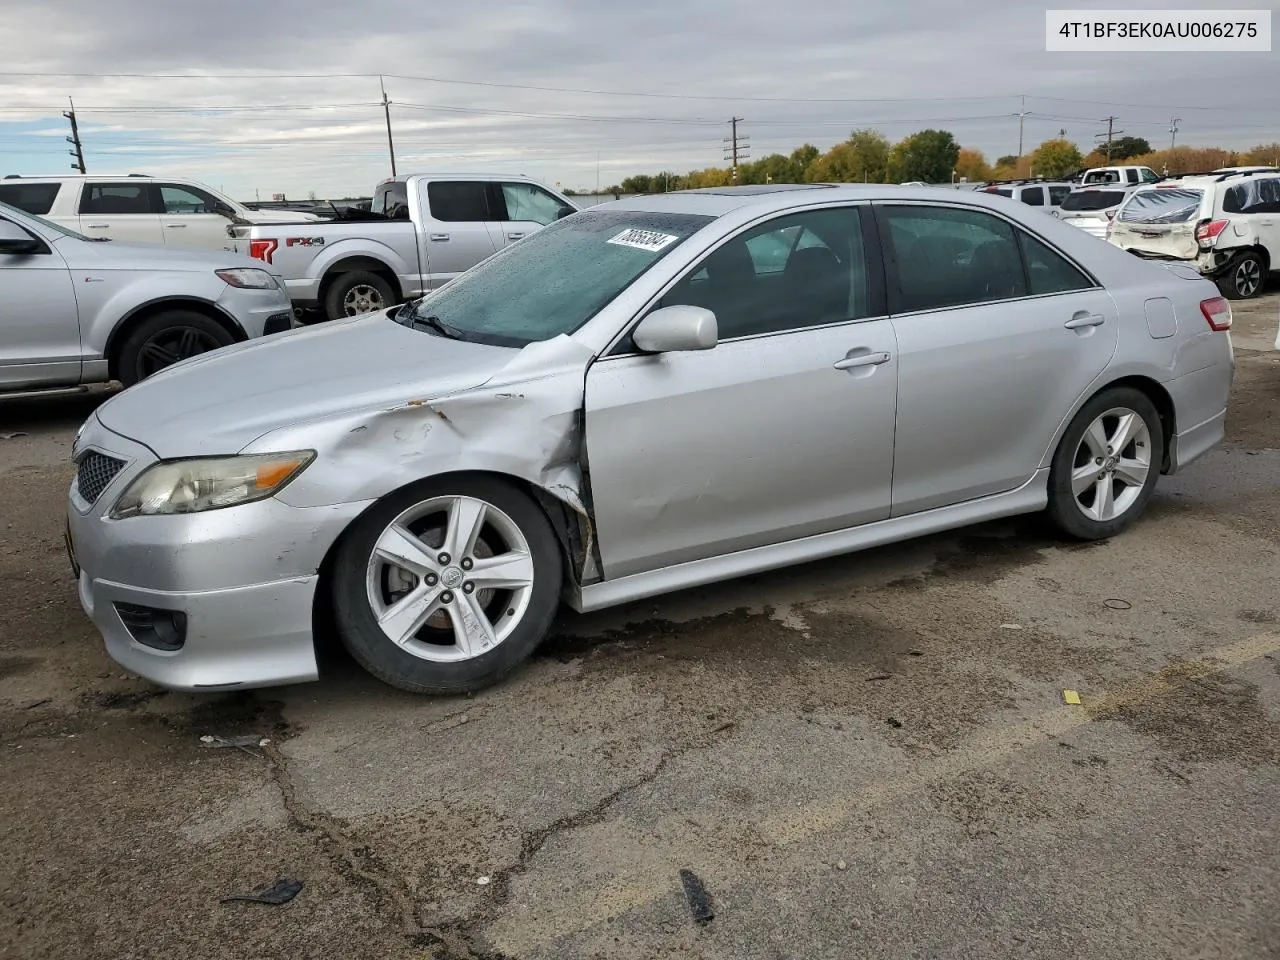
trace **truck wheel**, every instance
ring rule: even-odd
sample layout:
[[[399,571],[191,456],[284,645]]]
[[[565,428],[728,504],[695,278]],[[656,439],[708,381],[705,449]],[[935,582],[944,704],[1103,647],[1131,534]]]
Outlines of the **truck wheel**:
[[[1223,295],[1232,300],[1250,299],[1261,293],[1267,276],[1267,266],[1263,258],[1256,252],[1244,252],[1233,259],[1228,267],[1217,279],[1217,284]]]
[[[325,297],[325,312],[328,319],[334,320],[387,309],[395,303],[395,295],[387,281],[376,274],[365,271],[356,271],[341,274],[332,282]]]
[[[154,315],[141,322],[125,339],[118,354],[117,378],[127,388],[177,362],[232,344],[235,339],[222,325],[202,314],[188,310],[168,310]]]

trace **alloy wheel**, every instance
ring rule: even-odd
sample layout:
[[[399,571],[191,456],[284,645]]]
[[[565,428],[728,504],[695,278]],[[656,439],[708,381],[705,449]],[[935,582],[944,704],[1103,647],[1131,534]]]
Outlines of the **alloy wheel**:
[[[1251,256],[1241,260],[1234,271],[1233,280],[1237,293],[1243,298],[1251,297],[1260,289],[1262,282],[1262,272],[1261,265],[1257,259]]]
[[[175,363],[218,348],[222,345],[217,338],[206,331],[194,327],[176,326],[160,330],[145,341],[138,354],[139,378],[145,378]]]
[[[1071,478],[1072,492],[1078,507],[1087,518],[1101,522],[1111,521],[1125,514],[1138,499],[1147,482],[1151,468],[1151,436],[1146,422],[1140,414],[1126,407],[1115,407],[1098,416],[1085,431],[1075,454]]]
[[[499,508],[483,500],[463,495],[430,498],[401,513],[379,534],[367,565],[366,586],[368,601],[380,629],[393,644],[416,657],[437,662],[459,662],[485,655],[507,639],[519,624],[529,604],[534,580],[534,565],[528,541],[516,523]]]
[[[343,300],[343,308],[346,315],[353,316],[385,309],[387,305],[380,291],[368,284],[357,284],[348,291]]]

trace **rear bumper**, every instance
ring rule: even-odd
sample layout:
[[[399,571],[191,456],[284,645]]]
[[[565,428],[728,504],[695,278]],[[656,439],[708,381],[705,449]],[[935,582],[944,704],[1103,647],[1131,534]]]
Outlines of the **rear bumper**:
[[[1233,358],[1165,383],[1173,401],[1178,423],[1178,433],[1170,440],[1170,473],[1176,473],[1224,441],[1227,406],[1234,375],[1235,364]]]
[[[289,298],[293,303],[308,306],[318,303],[321,283],[320,278],[304,278],[302,279],[288,279],[284,281]]]
[[[246,289],[229,286],[217,303],[223,310],[237,321],[248,338],[252,339],[288,328],[288,323],[279,318],[291,314],[291,304],[285,292],[277,287],[269,289]]]

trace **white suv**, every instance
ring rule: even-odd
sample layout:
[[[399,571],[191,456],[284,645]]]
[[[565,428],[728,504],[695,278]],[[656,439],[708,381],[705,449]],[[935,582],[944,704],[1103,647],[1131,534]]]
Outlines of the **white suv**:
[[[1232,299],[1249,299],[1261,293],[1269,272],[1280,268],[1280,173],[1244,173],[1181,176],[1134,192],[1118,210],[1108,232],[1109,242],[1144,258],[1184,261],[1194,265],[1201,274],[1215,280],[1224,295]]]
[[[131,174],[124,176],[81,175],[40,177],[8,176],[0,181],[0,202],[89,236],[134,244],[162,245],[170,248],[221,251],[235,249],[227,228],[233,224],[291,222],[322,219],[316,216],[294,212],[254,211],[203,184],[188,180]]]

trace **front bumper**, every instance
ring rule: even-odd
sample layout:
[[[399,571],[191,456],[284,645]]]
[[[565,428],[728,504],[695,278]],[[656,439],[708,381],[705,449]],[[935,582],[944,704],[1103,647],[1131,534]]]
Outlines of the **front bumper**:
[[[75,480],[68,495],[68,548],[78,569],[80,604],[104,638],[108,654],[122,666],[162,686],[182,690],[244,688],[309,681],[318,678],[311,620],[320,564],[333,542],[365,505],[351,504],[317,508],[293,508],[275,499],[196,514],[108,520],[105,515],[133,479],[157,459],[147,447],[106,430],[94,416],[87,423],[76,447],[78,460],[91,451],[125,462],[92,504],[85,501]],[[180,643],[163,648],[139,624],[139,610],[164,618],[179,613]]]
[[[278,287],[267,289],[253,289],[239,288],[228,285],[217,304],[238,323],[250,339],[291,329],[292,305],[285,290]]]

